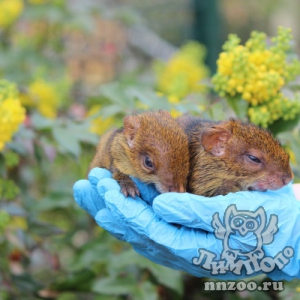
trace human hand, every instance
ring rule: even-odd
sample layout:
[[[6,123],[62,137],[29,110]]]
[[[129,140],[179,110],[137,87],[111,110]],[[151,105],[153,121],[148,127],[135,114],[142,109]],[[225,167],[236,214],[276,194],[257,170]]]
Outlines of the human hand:
[[[89,180],[80,180],[74,186],[74,195],[77,203],[91,214],[99,225],[107,230],[118,239],[129,242],[138,253],[159,264],[175,269],[182,270],[199,277],[216,277],[222,279],[236,279],[266,273],[274,280],[299,278],[299,254],[300,202],[295,201],[291,185],[285,187],[278,191],[258,192],[240,192],[223,196],[207,198],[190,194],[167,193],[159,195],[152,185],[147,185],[135,180],[141,193],[142,199],[125,198],[119,191],[119,186],[116,181],[110,178],[110,174],[107,170],[94,168],[89,175]],[[171,223],[184,225],[179,228]]]

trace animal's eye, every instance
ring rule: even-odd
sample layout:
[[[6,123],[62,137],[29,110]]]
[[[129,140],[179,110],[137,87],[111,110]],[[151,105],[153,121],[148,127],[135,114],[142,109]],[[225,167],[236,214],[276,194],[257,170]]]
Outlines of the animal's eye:
[[[261,163],[261,161],[259,159],[252,155],[248,155],[249,159],[256,163]]]
[[[151,170],[155,167],[154,166],[149,156],[147,154],[144,158],[144,166],[149,169]]]

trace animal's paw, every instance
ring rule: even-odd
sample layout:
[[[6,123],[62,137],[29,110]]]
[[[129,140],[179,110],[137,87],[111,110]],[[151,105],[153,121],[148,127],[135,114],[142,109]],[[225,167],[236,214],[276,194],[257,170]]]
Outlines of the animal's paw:
[[[124,195],[126,197],[130,196],[134,198],[137,196],[140,196],[140,193],[137,187],[133,181],[131,180],[127,180],[125,181],[119,182],[119,183],[121,187],[121,191]]]

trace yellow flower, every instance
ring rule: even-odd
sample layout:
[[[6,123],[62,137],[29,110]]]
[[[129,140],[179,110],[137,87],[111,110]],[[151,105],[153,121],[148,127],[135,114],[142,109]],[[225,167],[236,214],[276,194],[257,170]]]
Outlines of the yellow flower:
[[[136,103],[136,105],[137,109],[146,110],[150,109],[148,108],[150,107],[146,104],[139,101]]]
[[[287,54],[290,49],[290,42],[292,38],[290,30],[279,28],[277,36],[272,39],[272,45],[268,46],[266,42],[266,36],[264,33],[252,32],[250,39],[246,42],[246,46],[239,45],[240,39],[235,35],[230,35],[228,41],[223,45],[224,52],[221,53],[217,62],[218,69],[212,80],[215,89],[221,97],[241,99],[249,102],[248,113],[251,121],[262,126],[266,127],[281,118],[286,119],[291,119],[296,117],[300,112],[300,105],[295,101],[283,101],[284,98],[281,91],[285,84],[294,79],[300,72],[300,61],[296,59],[292,61],[287,59]],[[276,99],[280,99],[280,103],[276,105],[272,105]],[[250,109],[258,106],[258,109]]]
[[[251,99],[251,94],[248,92],[244,92],[242,96],[243,99],[248,101],[249,100]]]
[[[220,54],[220,58],[217,60],[218,72],[221,74],[229,76],[232,72],[232,68],[234,56],[232,53],[226,53],[224,52]]]
[[[47,0],[28,0],[29,3],[35,5],[43,4],[49,1]]]
[[[24,5],[22,0],[0,0],[0,28],[4,28],[10,25],[15,22],[17,18],[21,15],[22,11],[23,11]]]
[[[267,107],[263,106],[260,108],[261,113],[263,113],[264,114],[268,112],[268,111]]]
[[[0,103],[0,151],[2,151],[4,147],[7,142],[11,141],[13,134],[18,130],[19,126],[25,119],[25,110],[20,103],[19,99],[15,98],[10,98],[5,100]]]
[[[197,92],[206,92],[206,87],[200,81],[208,76],[208,70],[203,62],[205,49],[201,45],[195,42],[189,42],[175,53],[165,65],[160,67],[157,82],[157,87],[158,91],[165,95],[169,96],[170,103],[176,103],[189,94]]]
[[[173,118],[176,118],[182,115],[182,112],[179,111],[175,109],[171,109],[170,113]]]
[[[180,101],[179,97],[175,95],[171,95],[168,97],[168,101],[173,104],[178,104]]]
[[[11,217],[10,221],[7,226],[8,229],[13,230],[19,230],[19,229],[23,230],[27,230],[28,226],[27,219],[25,217],[19,216],[15,216]]]
[[[51,6],[52,4],[55,5],[59,5],[65,2],[65,0],[28,0],[29,3],[33,5],[41,5],[51,2]]]
[[[46,82],[42,79],[38,79],[29,85],[29,94],[38,110],[42,115],[48,118],[55,118],[57,114],[57,109],[59,105],[59,102],[60,96],[55,86]]]
[[[23,93],[19,95],[19,99],[20,99],[22,105],[26,107],[30,107],[34,106],[34,100],[27,94]]]
[[[242,93],[244,89],[242,85],[238,85],[240,86],[237,86],[237,92]]]
[[[115,125],[115,121],[113,117],[109,117],[104,119],[100,116],[92,120],[92,123],[90,129],[91,132],[96,134],[101,135],[111,128]],[[90,116],[92,116],[99,112],[101,108],[101,105],[93,105],[90,109],[87,115]]]

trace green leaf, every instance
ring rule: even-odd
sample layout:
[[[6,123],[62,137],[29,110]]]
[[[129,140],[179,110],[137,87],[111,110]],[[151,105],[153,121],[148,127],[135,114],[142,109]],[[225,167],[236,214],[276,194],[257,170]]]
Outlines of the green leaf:
[[[6,151],[8,152],[4,152],[5,165],[9,168],[17,166],[19,164],[20,158],[18,154],[14,152],[10,151]]]
[[[124,110],[120,105],[116,104],[111,104],[113,105],[108,105],[100,109],[102,110],[100,112],[101,116],[102,116],[107,118],[121,113],[124,114]]]
[[[61,208],[67,208],[72,207],[74,203],[72,199],[69,194],[59,193],[56,195],[55,196],[57,197],[51,197],[51,195],[42,199],[37,203],[35,205],[33,209],[33,211],[38,211],[40,212],[54,209]],[[61,195],[59,198],[56,196]]]
[[[43,287],[42,284],[41,284],[34,279],[31,274],[27,273],[23,273],[22,275],[11,275],[11,280],[13,284],[13,285],[18,287],[18,291],[23,294],[24,292],[24,294],[29,292],[32,293]]]
[[[126,90],[126,86],[122,86],[120,83],[114,82],[101,86],[101,87],[100,91],[102,96],[103,96],[109,99],[113,102],[119,105],[125,109],[125,110],[134,108],[134,100],[130,94],[129,96]]]
[[[105,264],[109,261],[111,256],[113,256],[110,251],[110,245],[107,243],[98,243],[94,245],[90,243],[87,247],[83,248],[81,253],[78,257],[75,262],[72,266],[72,270],[78,270],[83,268],[86,266],[94,266],[102,263]]]
[[[127,250],[129,251],[124,252],[117,256],[113,256],[111,263],[113,268],[117,270],[121,270],[128,266],[132,265],[136,265],[141,268],[145,268],[151,272],[159,283],[166,286],[180,294],[183,292],[183,288],[181,278],[181,273],[179,272],[154,263],[140,255],[139,255],[132,249]]]
[[[26,216],[27,213],[25,209],[16,204],[12,202],[8,202],[0,205],[0,209],[4,210],[10,214],[10,215],[21,216]]]
[[[31,117],[31,122],[34,128],[35,127],[37,129],[48,129],[52,127],[54,125],[55,121],[44,117],[37,113],[33,113]]]
[[[84,122],[77,124],[73,122],[69,122],[67,125],[67,129],[71,132],[72,132],[74,138],[82,142],[86,142],[95,145],[98,143],[99,139],[99,137],[95,134],[91,133],[89,129],[90,125],[89,122]]]
[[[28,146],[29,144],[33,145],[34,140],[36,137],[36,133],[32,130],[34,129],[25,128],[24,126],[20,126],[19,131],[17,132],[15,137],[17,137],[11,142],[7,144],[8,148],[24,156],[28,155]],[[24,141],[26,141],[26,147],[24,142]]]
[[[65,233],[62,229],[58,227],[44,222],[34,220],[30,220],[32,221],[28,223],[29,225],[29,229],[31,233],[32,234],[36,235],[42,238],[44,238],[48,237],[52,235],[57,235]]]
[[[54,138],[58,144],[59,148],[60,149],[62,153],[70,153],[77,158],[79,157],[81,150],[80,144],[78,140],[74,135],[74,131],[73,133],[69,128],[65,128],[57,126],[54,126],[52,132]]]
[[[217,102],[211,106],[209,110],[209,114],[211,119],[216,121],[225,119],[226,117],[226,113],[224,109],[224,105],[220,102]]]
[[[128,93],[133,97],[131,98],[136,98],[151,109],[159,110],[160,109],[166,110],[170,110],[171,106],[166,97],[162,97],[157,95],[156,94],[153,90],[147,88],[139,87],[129,87],[128,89]]]
[[[56,300],[76,300],[79,298],[76,295],[76,293],[70,292],[62,292],[64,293],[60,293],[59,296],[57,296]]]
[[[201,107],[208,107],[209,105],[208,100],[201,95],[197,94],[198,95],[194,94],[193,95],[189,95],[188,97],[184,99],[180,102],[178,104],[174,105],[176,109],[177,110],[183,113],[187,113],[189,114],[196,113],[194,114],[199,115],[203,112],[202,111]]]
[[[233,110],[236,113],[237,117],[243,120],[245,120],[247,119],[248,103],[239,97],[235,97],[231,98],[227,98],[227,101],[229,105]]]
[[[123,298],[119,299],[121,298],[117,296],[101,295],[96,295],[98,296],[94,296],[96,297],[92,299],[97,300],[120,300]]]
[[[170,269],[147,260],[147,262],[145,266],[155,277],[158,282],[163,285],[171,289],[181,295],[183,292],[182,276],[181,272],[176,270]]]
[[[95,273],[88,269],[84,269],[79,272],[73,273],[68,276],[64,275],[58,278],[57,278],[55,283],[53,283],[51,287],[56,290],[86,290],[91,288],[91,283],[94,281],[92,281],[95,277]]]
[[[281,132],[290,131],[295,128],[298,124],[300,119],[300,113],[297,117],[292,120],[288,120],[286,121],[282,119],[279,120],[275,122],[269,126],[270,131],[275,135],[279,134]]]
[[[101,279],[96,281],[93,286],[92,289],[93,291],[101,294],[116,295],[123,295],[130,294],[135,290],[136,286],[136,279],[132,277],[126,276],[128,277],[118,278],[110,277]]]
[[[299,280],[297,279],[295,279],[291,281],[285,281],[284,284],[284,290],[278,293],[279,299],[290,300],[298,300],[299,298],[299,293],[297,289],[299,289],[300,285]]]
[[[155,300],[159,299],[155,285],[154,285],[147,281],[146,281],[141,284],[137,285],[134,291],[133,292],[133,299],[140,300]]]

